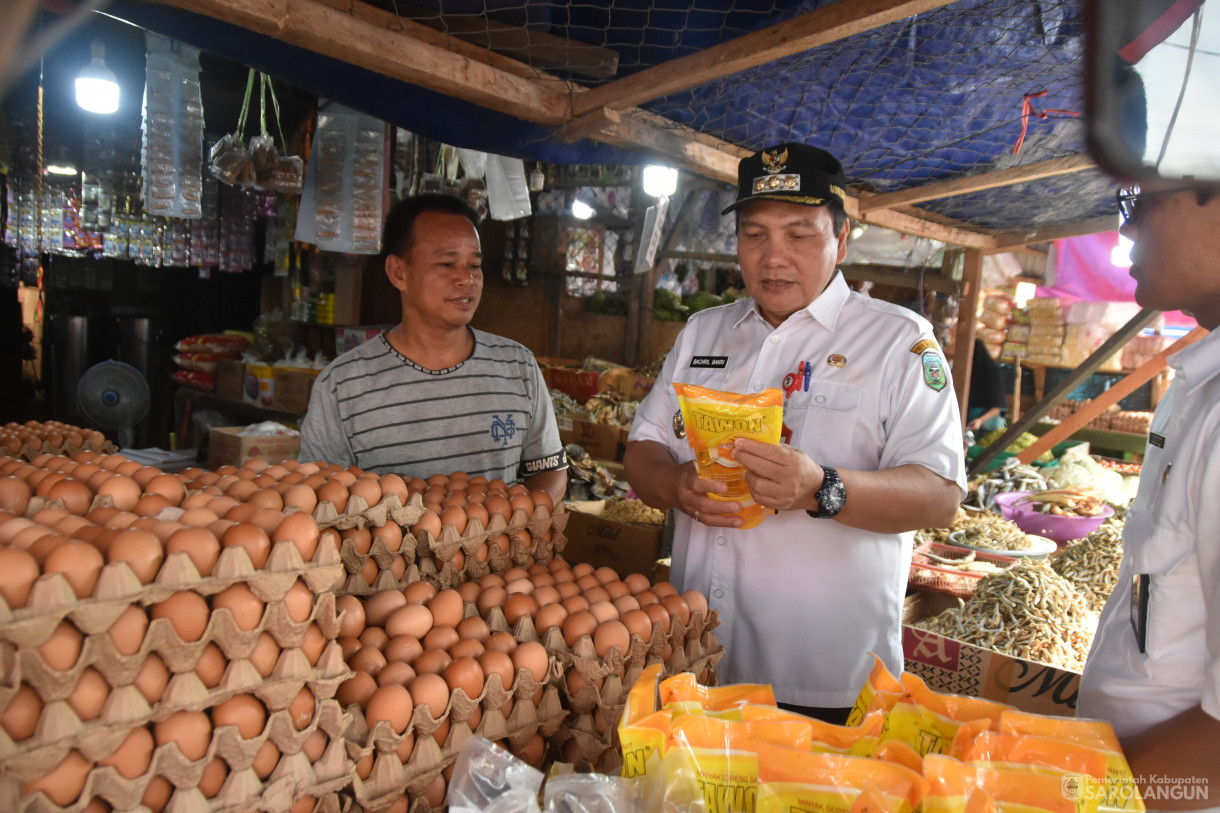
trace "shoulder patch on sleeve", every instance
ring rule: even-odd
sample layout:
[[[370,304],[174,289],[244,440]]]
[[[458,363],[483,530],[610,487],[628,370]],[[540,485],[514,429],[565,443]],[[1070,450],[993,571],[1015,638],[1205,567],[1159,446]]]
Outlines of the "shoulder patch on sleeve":
[[[923,377],[925,384],[935,391],[939,392],[945,389],[947,385],[947,378],[943,360],[934,344],[929,342],[932,346],[920,353],[920,360],[923,370]]]
[[[935,349],[938,347],[933,340],[928,339],[924,339],[919,341],[911,347],[910,352],[920,357],[928,348]]]

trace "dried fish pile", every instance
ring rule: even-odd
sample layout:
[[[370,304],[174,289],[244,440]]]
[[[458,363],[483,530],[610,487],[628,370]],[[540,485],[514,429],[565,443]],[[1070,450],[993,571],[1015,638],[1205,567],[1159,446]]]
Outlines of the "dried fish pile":
[[[608,502],[601,516],[604,518],[620,522],[664,525],[666,518],[665,512],[648,506],[638,499],[627,499],[619,501]]]
[[[966,509],[977,512],[996,509],[994,499],[996,494],[1014,491],[1027,491],[1036,492],[1048,490],[1053,486],[1037,467],[1019,463],[1016,458],[1009,458],[997,469],[971,481],[970,492],[963,504]]]
[[[617,480],[609,470],[595,461],[583,448],[575,444],[570,444],[564,448],[569,464],[568,498],[573,500],[610,499],[625,496],[629,489],[628,484],[624,481]]]
[[[914,546],[918,546],[928,542],[934,542],[940,544],[949,544],[949,536],[952,532],[962,530],[972,523],[976,522],[981,515],[975,512],[969,512],[959,506],[952,526],[948,528],[939,528],[923,529],[915,531]]]
[[[975,590],[972,598],[961,606],[915,622],[913,626],[970,644],[1019,658],[1075,671],[1082,671],[1096,628],[1097,614],[1091,611],[1073,585],[1054,571],[1046,561],[1023,559],[1004,573],[983,578]]]
[[[587,416],[587,412],[583,405],[565,393],[553,388],[548,391],[556,415]]]
[[[626,396],[615,391],[607,390],[600,392],[584,404],[584,410],[588,412],[595,422],[613,426],[630,427],[633,421],[638,402],[631,400]]]
[[[1051,567],[1075,587],[1081,593],[1090,609],[1100,611],[1117,584],[1119,569],[1122,557],[1122,522],[1108,521],[1085,538],[1062,549],[1051,558]]]
[[[665,351],[654,361],[648,364],[636,368],[636,372],[643,376],[655,378],[659,376],[669,351]]]
[[[1024,551],[1033,549],[1033,544],[1028,535],[1013,523],[989,512],[975,514],[973,521],[966,523],[960,531],[955,531],[951,536],[954,541],[974,547],[1002,551]]]

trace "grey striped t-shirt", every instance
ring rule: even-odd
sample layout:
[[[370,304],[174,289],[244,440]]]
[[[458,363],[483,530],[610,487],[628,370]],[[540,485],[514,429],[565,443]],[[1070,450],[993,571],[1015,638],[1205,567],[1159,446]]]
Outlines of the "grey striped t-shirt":
[[[318,375],[301,429],[301,460],[356,465],[368,471],[423,477],[460,471],[512,482],[540,472],[567,468],[547,387],[533,354],[518,342],[470,328],[475,340],[472,353],[465,361],[445,370],[427,370],[398,353],[383,334],[337,357]]]

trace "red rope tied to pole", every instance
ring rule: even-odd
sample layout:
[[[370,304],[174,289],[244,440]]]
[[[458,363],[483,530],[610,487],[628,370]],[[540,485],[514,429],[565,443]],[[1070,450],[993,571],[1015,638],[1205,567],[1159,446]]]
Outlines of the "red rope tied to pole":
[[[1072,116],[1079,116],[1077,112],[1059,109],[1047,109],[1040,112],[1035,109],[1031,100],[1036,98],[1040,98],[1047,95],[1048,91],[1044,90],[1033,94],[1025,94],[1022,104],[1022,112],[1021,117],[1022,123],[1021,132],[1013,148],[1013,154],[1019,154],[1027,133],[1029,121],[1031,115],[1041,119],[1048,119],[1052,113]]]

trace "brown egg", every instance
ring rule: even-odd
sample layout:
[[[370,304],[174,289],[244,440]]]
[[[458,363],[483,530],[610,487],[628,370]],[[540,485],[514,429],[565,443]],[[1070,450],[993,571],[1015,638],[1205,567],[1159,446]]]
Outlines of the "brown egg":
[[[24,783],[23,792],[28,795],[41,791],[53,802],[62,807],[66,807],[76,802],[85,786],[89,773],[93,767],[93,763],[86,759],[77,750],[71,750],[55,768],[40,778]]]
[[[623,595],[613,600],[612,604],[621,617],[624,613],[634,610],[639,610],[640,606],[638,601],[634,596],[628,595]]]
[[[511,502],[505,497],[497,495],[489,495],[482,505],[488,513],[489,517],[499,515],[507,521],[510,517],[513,509]]]
[[[317,505],[318,499],[317,494],[314,489],[302,482],[289,487],[283,494],[283,503],[285,508],[294,507],[306,514],[312,514]]]
[[[564,599],[561,603],[564,608],[571,614],[583,610],[588,610],[591,605],[587,599],[580,595],[575,595]]]
[[[489,615],[492,609],[503,606],[508,598],[507,592],[501,587],[492,586],[484,588],[476,601],[476,605],[481,615],[485,618]]]
[[[281,754],[278,748],[270,738],[263,742],[256,754],[251,767],[259,778],[265,780],[274,770],[278,764]]]
[[[206,799],[213,799],[220,791],[230,772],[227,764],[221,757],[214,757],[203,770],[197,784],[198,789]]]
[[[442,522],[439,513],[427,510],[411,528],[410,533],[415,538],[422,541],[426,536],[434,541],[439,537],[442,527]]]
[[[282,600],[288,615],[294,622],[301,623],[308,621],[313,612],[314,597],[309,588],[298,579],[289,589]]]
[[[353,671],[365,673],[375,677],[387,663],[385,656],[379,650],[366,647],[362,647],[350,656],[347,660],[348,665]]]
[[[201,576],[210,576],[218,560],[221,546],[215,535],[206,527],[185,527],[173,533],[165,544],[165,553],[167,557],[177,552],[185,553]]]
[[[568,696],[573,697],[587,686],[594,686],[596,690],[600,692],[604,682],[604,678],[598,678],[592,681],[586,680],[574,666],[568,668],[565,674],[565,683]]]
[[[653,622],[661,624],[663,631],[668,634],[671,624],[671,620],[670,613],[659,603],[653,603],[642,606],[642,610],[646,613]]]
[[[673,617],[680,618],[684,625],[689,623],[691,614],[690,608],[687,602],[679,595],[668,595],[662,598],[662,607]]]
[[[415,703],[415,695],[404,686],[392,684],[378,687],[369,698],[365,706],[365,716],[371,730],[378,722],[385,721],[395,733],[403,733],[409,723]],[[418,677],[413,685],[419,681]]]
[[[339,636],[357,638],[363,632],[366,622],[365,610],[363,604],[356,596],[345,595],[339,597],[336,601],[336,610],[341,613]]]
[[[405,686],[416,677],[416,673],[410,665],[397,661],[388,663],[377,673],[376,680],[378,686],[383,686],[391,684]]]
[[[372,540],[372,532],[367,528],[363,528],[353,527],[342,532],[341,535],[343,539],[351,544],[357,554],[362,555],[368,554],[371,548]]]
[[[535,490],[530,493],[531,500],[534,507],[542,507],[549,514],[553,512],[554,504],[552,496],[547,492],[543,490]]]
[[[290,540],[297,548],[304,563],[312,562],[318,547],[320,536],[320,532],[316,522],[307,512],[299,511],[288,515],[282,518],[277,526],[271,534],[271,538],[274,543]]]
[[[359,638],[363,647],[375,649],[382,652],[389,639],[386,632],[382,628],[368,625]]]
[[[222,548],[239,547],[245,550],[255,570],[261,570],[265,565],[270,552],[271,542],[267,533],[257,526],[249,523],[239,522],[226,530],[221,540]]]
[[[652,587],[652,591],[659,599],[663,599],[667,596],[675,596],[679,594],[677,590],[670,582],[659,582]]]
[[[262,632],[256,640],[255,646],[249,657],[250,662],[262,677],[268,678],[273,672],[281,650],[274,638],[268,632]],[[307,660],[310,656],[309,649],[314,648],[309,645],[310,636],[307,630],[306,641],[302,646],[302,650],[306,652]],[[321,647],[316,647],[317,653],[309,663],[316,663],[317,658],[321,651]],[[318,636],[322,635],[319,629]],[[315,628],[311,624],[311,629]]]
[[[246,583],[238,582],[211,597],[211,605],[213,614],[222,609],[229,610],[238,628],[247,631],[252,631],[258,627],[262,619],[265,607],[263,602],[257,597]]]
[[[72,478],[65,478],[53,484],[45,493],[48,502],[63,500],[64,508],[72,514],[84,516],[88,511],[94,495],[92,491],[85,482]]]
[[[96,486],[97,496],[110,496],[115,507],[122,511],[132,511],[142,496],[142,490],[136,481],[129,477],[118,474],[114,474]]]
[[[302,745],[302,752],[306,754],[311,763],[315,763],[321,760],[330,740],[323,729],[315,729],[306,739]],[[311,805],[302,812],[305,813],[312,813],[315,807]]]
[[[522,511],[532,515],[535,505],[533,500],[528,493],[524,494],[520,493],[510,496],[509,502],[513,512]]]
[[[180,591],[173,594],[161,602],[152,605],[150,614],[153,619],[168,618],[180,639],[185,642],[199,641],[204,634],[210,617],[210,612],[207,601],[197,593],[186,591]]]
[[[400,662],[412,665],[423,651],[423,646],[416,637],[408,635],[399,635],[389,639],[385,646],[383,652],[388,662]]]
[[[185,526],[198,527],[207,527],[219,519],[220,515],[210,507],[200,507],[196,508],[191,508],[183,512],[178,521]],[[214,500],[207,505],[210,506],[216,501]]]
[[[404,588],[403,593],[408,604],[413,604],[424,605],[434,597],[437,592],[436,588],[426,581],[418,581],[410,583]]]
[[[329,479],[317,489],[317,499],[319,503],[330,502],[338,513],[344,513],[349,497],[348,487],[337,479]]]
[[[660,604],[660,598],[650,589],[646,589],[635,594],[635,597],[642,608],[643,608],[650,604]]]
[[[29,500],[34,494],[28,482],[13,476],[0,477],[0,509],[10,512],[17,516],[23,516],[27,509]]]
[[[378,689],[378,685],[374,677],[364,672],[356,672],[352,677],[340,684],[335,696],[342,707],[346,708],[353,705],[365,706],[374,692]]]
[[[692,589],[681,594],[681,598],[687,603],[691,614],[702,614],[706,616],[709,610],[708,601],[701,591]]]
[[[170,678],[169,671],[159,656],[154,653],[148,653],[143,661],[133,683],[144,698],[151,705],[160,701]]]
[[[391,638],[403,635],[407,635],[421,640],[434,627],[434,619],[432,614],[426,606],[408,604],[392,612],[385,623],[385,630]]]
[[[575,647],[580,638],[586,635],[592,635],[599,623],[593,613],[587,610],[579,610],[570,614],[563,624],[562,628],[565,641],[569,647]]]
[[[561,627],[568,616],[567,610],[560,604],[552,603],[539,608],[534,617],[534,626],[539,635],[543,635],[548,630],[554,627]]]
[[[251,524],[261,528],[270,538],[284,518],[282,510],[273,508],[259,508],[247,521]]]
[[[380,502],[382,495],[382,489],[378,480],[368,476],[368,478],[359,478],[349,486],[349,496],[358,496],[365,500],[366,504],[370,507],[376,505]]]
[[[456,627],[463,617],[464,601],[459,593],[451,588],[440,591],[426,602],[426,606],[432,614],[435,626],[443,626]]]
[[[161,776],[154,776],[148,785],[140,803],[154,813],[160,813],[165,809],[174,790],[173,786],[168,780]]]
[[[20,742],[34,735],[43,708],[43,704],[37,692],[26,684],[22,684],[9,700],[7,705],[0,713],[0,727],[16,742]]]
[[[429,630],[421,640],[424,650],[441,650],[446,651],[461,639],[454,627],[438,625]]]
[[[518,644],[512,633],[502,631],[493,633],[485,645],[488,651],[498,651],[507,654],[511,654],[516,648]]]
[[[521,618],[528,616],[532,618],[539,608],[536,600],[530,595],[522,593],[510,594],[505,601],[503,608],[506,620],[510,625],[515,626]]]
[[[96,669],[89,667],[82,671],[78,678],[74,688],[67,698],[67,703],[75,712],[82,722],[86,722],[96,719],[101,715],[105,703],[109,696],[110,688],[101,674]]]
[[[417,674],[441,674],[453,659],[446,651],[439,649],[426,649],[423,653],[417,657],[412,665]]]
[[[645,612],[639,609],[634,609],[623,613],[621,620],[631,636],[638,636],[646,643],[651,642],[653,622]]]
[[[154,723],[154,738],[158,746],[170,743],[176,743],[179,750],[186,758],[193,761],[201,759],[205,756],[212,738],[212,724],[207,714],[201,711],[190,711],[184,710],[175,712],[165,720]]]
[[[448,685],[440,674],[418,674],[408,688],[415,706],[426,708],[432,719],[437,720],[444,714],[449,702],[450,695]]]
[[[379,591],[366,599],[364,603],[367,624],[382,628],[391,614],[396,610],[407,604],[407,599],[403,592],[392,589]]]
[[[555,588],[559,595],[561,600],[565,600],[574,596],[578,596],[582,593],[580,587],[573,581],[558,581]]]
[[[201,652],[195,666],[194,671],[206,688],[216,688],[221,682],[228,663],[227,658],[215,643],[208,643]]]
[[[512,660],[515,670],[525,669],[529,671],[537,682],[542,683],[546,679],[549,663],[547,653],[544,647],[536,641],[521,642],[511,653]]]
[[[235,523],[242,522],[246,522],[260,509],[256,506],[245,502],[236,504],[225,513],[224,518]]]
[[[0,548],[0,595],[10,609],[18,609],[25,606],[35,581],[39,576],[40,569],[36,560],[28,552],[14,548]]]
[[[507,583],[504,577],[495,573],[490,573],[480,578],[479,583],[480,587],[485,590],[491,587],[497,587],[504,588]]]
[[[154,581],[163,560],[162,544],[159,538],[152,532],[130,528],[120,532],[112,541],[107,551],[106,556],[108,562],[125,562],[142,584],[150,584]]]
[[[180,505],[186,493],[185,485],[174,474],[160,474],[146,481],[143,487],[146,494],[156,494],[164,497],[174,506]],[[139,483],[139,472],[135,478]]]
[[[528,594],[533,594],[535,587],[534,583],[529,578],[517,578],[507,583],[505,589],[510,595],[523,593]]]
[[[267,713],[264,704],[252,695],[246,694],[238,694],[212,707],[211,712],[213,726],[218,729],[229,725],[236,726],[242,739],[254,739],[261,735],[266,725]]]
[[[266,509],[271,509],[281,513],[285,505],[282,496],[272,487],[257,490],[244,499],[249,504],[254,505],[261,510]]]
[[[619,611],[608,601],[600,601],[595,603],[591,604],[589,610],[597,620],[599,624],[611,620],[619,620]]]
[[[307,727],[313,719],[316,703],[313,693],[308,687],[302,687],[288,706],[290,718],[294,728],[299,731]]]
[[[100,760],[98,764],[102,766],[113,766],[119,774],[128,779],[135,779],[144,775],[150,765],[155,745],[153,736],[148,728],[142,726],[133,729],[114,751],[108,756]]]
[[[131,605],[126,608],[112,624],[107,632],[116,650],[123,655],[134,655],[139,651],[143,643],[149,620],[147,613],[143,607],[138,605]]]
[[[467,516],[463,507],[454,505],[444,509],[439,517],[442,525],[452,525],[459,536],[463,534],[466,528],[467,522]]]
[[[583,593],[584,597],[589,601],[591,605],[604,602],[611,602],[611,597],[608,592],[603,588],[599,586],[586,589]]]
[[[625,656],[630,645],[630,633],[625,624],[618,620],[608,620],[600,623],[594,633],[593,640],[595,649],[599,657],[606,658],[612,648],[617,648]]]
[[[391,552],[400,550],[402,539],[402,532],[401,527],[391,520],[390,522],[383,526],[371,527],[372,536],[375,545],[377,540],[381,540],[384,547]]]
[[[477,658],[486,680],[490,680],[492,674],[499,674],[502,686],[506,690],[511,689],[515,675],[515,671],[512,660],[508,655],[502,652],[488,650]]]
[[[487,624],[483,619],[476,616],[472,616],[461,619],[456,628],[460,638],[467,640],[474,640],[484,644],[489,640],[491,633],[490,629]]]
[[[467,657],[454,659],[445,669],[442,675],[448,687],[451,694],[460,688],[468,698],[477,699],[482,692],[485,678],[483,671],[477,660]]]
[[[466,604],[477,602],[478,597],[482,590],[476,582],[471,582],[468,581],[459,583],[455,588]]]
[[[316,623],[311,623],[306,630],[305,635],[300,646],[301,651],[311,665],[316,665],[327,644],[327,639]]]
[[[69,671],[76,663],[80,655],[83,643],[83,636],[70,621],[64,620],[59,623],[45,642],[37,647],[39,653],[48,667],[62,671]]]

